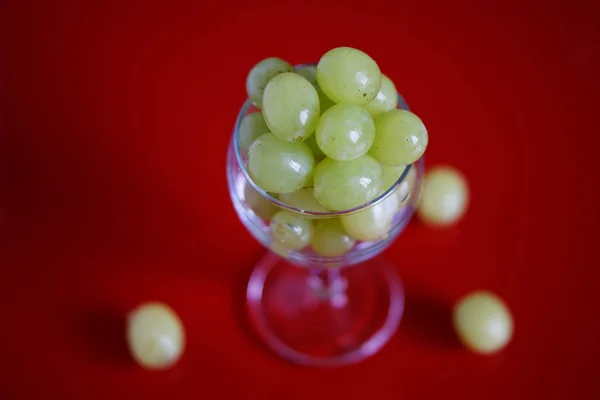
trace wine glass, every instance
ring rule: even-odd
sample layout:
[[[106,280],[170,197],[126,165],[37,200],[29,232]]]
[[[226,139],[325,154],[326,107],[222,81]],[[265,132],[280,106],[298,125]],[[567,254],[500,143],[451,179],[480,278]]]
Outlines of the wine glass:
[[[249,320],[261,338],[276,354],[294,363],[313,366],[340,366],[358,362],[376,353],[394,334],[402,317],[404,306],[404,293],[401,281],[394,269],[384,258],[377,256],[392,243],[404,228],[413,214],[423,174],[423,158],[406,167],[396,182],[387,190],[372,201],[350,210],[325,212],[314,212],[298,209],[285,204],[256,185],[246,171],[246,157],[239,145],[240,124],[244,116],[259,110],[248,99],[239,112],[227,155],[227,175],[229,191],[235,209],[241,221],[254,237],[269,250],[255,266],[248,283],[246,297]],[[344,256],[324,257],[317,254],[310,247],[280,255],[270,236],[268,217],[275,210],[287,210],[311,219],[334,218],[355,213],[379,205],[393,196],[399,195],[399,191],[403,192],[389,232],[384,239],[368,242],[357,242]],[[405,101],[398,93],[398,108],[410,110]]]

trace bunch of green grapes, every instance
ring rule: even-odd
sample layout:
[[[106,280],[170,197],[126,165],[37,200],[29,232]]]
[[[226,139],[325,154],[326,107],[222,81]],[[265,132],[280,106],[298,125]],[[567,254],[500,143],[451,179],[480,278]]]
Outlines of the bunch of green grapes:
[[[383,239],[391,228],[394,215],[410,197],[416,175],[414,168],[410,169],[403,183],[382,202],[353,214],[334,219],[310,219],[310,213],[327,213],[357,208],[375,199],[394,185],[407,167],[421,157],[428,143],[428,133],[423,123],[414,113],[396,108],[398,96],[394,83],[382,73],[376,62],[367,54],[354,48],[340,47],[326,52],[315,66],[292,67],[287,61],[277,58],[263,59],[251,69],[246,84],[248,96],[259,110],[244,117],[239,127],[239,148],[247,157],[247,171],[256,185],[296,211],[283,210],[273,213],[271,209],[254,197],[248,196],[253,202],[256,214],[270,223],[270,231],[274,246],[278,252],[297,251],[310,247],[321,256],[340,256],[349,251],[357,240],[370,241]]]

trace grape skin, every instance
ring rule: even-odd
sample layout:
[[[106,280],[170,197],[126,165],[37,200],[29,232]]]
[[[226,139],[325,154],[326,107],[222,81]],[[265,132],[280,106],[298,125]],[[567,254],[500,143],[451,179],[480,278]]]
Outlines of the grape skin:
[[[288,250],[301,250],[309,244],[313,236],[314,229],[312,221],[296,213],[284,210],[281,210],[276,213],[271,220],[270,227],[270,234],[273,241]]]
[[[348,161],[359,157],[367,153],[371,147],[375,138],[375,126],[372,118],[366,110],[360,106],[344,104],[339,104],[332,107],[322,115],[318,123],[315,134],[318,147],[330,158],[340,161]]]
[[[257,216],[266,221],[269,221],[272,217],[278,210],[277,206],[276,206],[270,201],[264,197],[247,182],[244,191],[244,198],[246,203],[253,211]]]
[[[326,96],[318,84],[316,76],[316,66],[308,65],[306,66],[296,67],[296,72],[305,78],[314,86],[317,91],[319,99],[320,105],[320,111],[321,115],[331,107],[335,104],[333,101]]]
[[[279,195],[279,200],[289,206],[300,210],[314,212],[320,212],[325,213],[330,211],[316,200],[314,196],[314,189],[311,187],[305,187],[295,192],[289,193],[284,193]]]
[[[305,186],[311,175],[314,165],[314,156],[308,147],[303,143],[299,142],[295,143],[283,141],[271,134],[264,134],[255,140],[249,149],[247,166],[250,176],[259,187],[266,191],[276,193],[287,193],[296,191]]]
[[[496,295],[488,291],[476,291],[466,296],[455,305],[453,312],[453,321],[455,329],[462,343],[473,352],[484,354],[494,353],[505,347],[511,340],[514,330],[513,318],[506,304]]]
[[[338,211],[350,209],[362,205],[375,198],[381,193],[383,186],[383,177],[381,165],[367,154],[350,161],[338,161],[326,158],[318,164],[314,171],[314,194],[316,199],[327,208]]]
[[[279,58],[272,57],[259,61],[250,71],[247,77],[246,84],[246,90],[249,98],[258,108],[262,108],[262,99],[265,88],[270,80],[277,75],[283,73],[293,71],[293,67],[287,62]]]
[[[382,75],[382,80],[381,87],[375,98],[363,107],[370,113],[373,118],[382,113],[396,108],[398,101],[398,94],[395,85],[386,75]]]
[[[313,153],[315,160],[321,161],[325,156],[325,153],[321,150],[317,143],[316,139],[316,135],[312,135],[308,138],[304,142],[309,148]]]
[[[164,303],[154,302],[149,302],[141,305],[132,311],[128,317],[127,324],[127,340],[130,351],[134,359],[143,367],[149,369],[165,369],[171,366],[180,358],[185,346],[185,334],[183,326],[179,318],[173,310]]]
[[[407,203],[412,198],[413,190],[415,190],[417,175],[416,166],[412,165],[402,181],[395,190],[394,193],[398,198],[401,205]],[[407,166],[402,164],[398,166],[392,166],[382,165],[384,184],[384,191],[385,191],[392,187],[400,178]]]
[[[327,97],[337,103],[344,103],[360,105],[364,105],[372,101],[376,96],[381,87],[382,75],[377,63],[365,53],[357,49],[346,47],[339,47],[329,51],[322,56],[317,66],[317,82]]]
[[[428,135],[427,130],[420,118],[411,112],[406,110],[394,109],[381,114],[374,119],[376,131],[375,139],[372,147],[370,153],[373,157],[383,164],[394,166],[402,164],[411,164],[418,160],[424,153],[428,143]]]
[[[426,174],[424,180],[423,189],[417,211],[420,218],[426,225],[441,227],[450,225],[456,223],[464,214],[467,208],[469,200],[469,192],[466,180],[459,171],[451,167],[445,166],[439,166],[430,169]]]
[[[345,231],[339,218],[330,218],[317,221],[311,245],[314,251],[318,254],[325,257],[336,257],[341,256],[351,250],[355,243],[355,240],[350,237]]]
[[[317,91],[311,83],[303,77],[294,73],[282,73],[270,80],[265,89],[263,97],[263,115],[268,126],[273,134],[282,140],[296,142],[303,141],[313,134],[319,119],[320,107]]]
[[[239,129],[239,141],[240,149],[243,154],[247,154],[250,146],[254,140],[263,134],[270,133],[270,131],[261,112],[254,112],[245,116],[242,120]]]
[[[392,227],[394,217],[399,209],[399,197],[391,193],[388,197],[379,203],[358,212],[340,217],[343,226],[349,236],[357,240],[366,241],[377,241],[385,238]]]
[[[406,168],[406,165],[402,164],[395,166],[390,166],[382,164],[383,175],[384,185],[384,190],[387,190],[395,184],[398,180]]]

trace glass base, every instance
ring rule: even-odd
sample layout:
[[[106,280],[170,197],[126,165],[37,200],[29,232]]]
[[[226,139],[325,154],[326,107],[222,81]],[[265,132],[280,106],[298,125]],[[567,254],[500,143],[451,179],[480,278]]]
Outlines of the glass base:
[[[401,281],[391,265],[380,257],[352,266],[339,269],[313,270],[300,267],[290,263],[269,251],[257,264],[250,278],[247,290],[247,302],[250,322],[264,341],[277,355],[297,364],[322,367],[339,366],[357,363],[374,354],[389,341],[399,325],[404,308],[404,293]]]

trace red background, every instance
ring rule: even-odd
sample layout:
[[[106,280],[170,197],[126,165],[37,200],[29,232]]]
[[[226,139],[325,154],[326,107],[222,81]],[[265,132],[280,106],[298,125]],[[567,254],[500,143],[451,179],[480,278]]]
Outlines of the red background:
[[[599,398],[600,324],[598,318],[599,257],[591,248],[598,241],[598,118],[600,12],[597,1],[411,1],[273,2],[223,1],[106,2],[4,1],[2,7],[2,76],[5,134],[2,147],[8,173],[2,203],[7,261],[0,269],[1,344],[0,399],[241,398],[245,399],[418,398],[504,399],[521,398]],[[371,54],[430,128],[427,164],[449,163],[463,170],[472,185],[472,205],[464,220],[452,229],[433,231],[413,222],[386,255],[397,264],[408,291],[406,315],[398,333],[380,353],[362,364],[332,371],[292,366],[267,353],[250,335],[243,319],[242,291],[250,269],[264,251],[239,223],[228,198],[225,176],[225,152],[236,114],[244,99],[245,75],[254,63],[267,56],[278,56],[295,63],[317,60],[324,51],[339,45],[357,46]],[[180,363],[169,372],[146,372],[131,362],[123,343],[122,316],[141,301],[165,300],[179,312],[187,328],[188,347]],[[448,307],[462,294],[477,288],[491,289],[504,297],[514,313],[517,332],[506,351],[492,357],[473,356],[456,344],[448,319]]]

